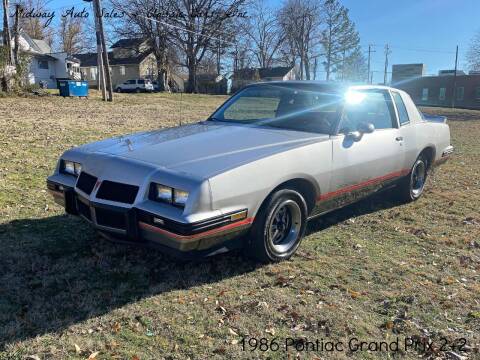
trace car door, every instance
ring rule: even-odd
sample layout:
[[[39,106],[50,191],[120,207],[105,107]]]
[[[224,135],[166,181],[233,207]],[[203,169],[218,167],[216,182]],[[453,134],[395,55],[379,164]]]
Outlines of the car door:
[[[399,132],[397,119],[391,96],[388,90],[380,89],[373,90],[361,90],[352,92],[351,97],[347,94],[343,112],[336,135],[332,136],[332,176],[328,193],[323,196],[325,200],[330,199],[335,199],[335,206],[340,206],[354,201],[368,195],[403,175],[402,165],[404,161],[403,140]],[[360,133],[360,137],[355,138],[354,133],[369,123],[376,127],[372,133]]]
[[[136,85],[136,81],[134,80],[130,80],[126,81],[124,86],[124,90],[130,91],[134,89],[135,89]]]

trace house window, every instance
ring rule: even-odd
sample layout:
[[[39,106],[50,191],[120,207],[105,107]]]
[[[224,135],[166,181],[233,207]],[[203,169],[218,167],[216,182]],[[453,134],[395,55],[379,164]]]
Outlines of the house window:
[[[443,87],[441,89],[440,87],[439,94],[439,99],[440,101],[444,101],[446,96],[446,89],[447,88]]]
[[[478,100],[480,100],[480,87],[476,87],[475,92],[475,98]]]
[[[428,101],[428,88],[423,88],[422,91],[422,96],[421,100],[424,101]]]
[[[90,69],[90,76],[92,80],[96,80],[97,70],[98,69],[93,67],[91,68]]]
[[[47,60],[38,60],[38,67],[39,69],[43,69],[47,70],[49,69],[49,65]]]
[[[456,99],[460,101],[462,101],[464,98],[464,87],[458,87],[456,90]]]
[[[125,76],[126,71],[125,70],[125,66],[120,66],[120,74],[123,76]]]

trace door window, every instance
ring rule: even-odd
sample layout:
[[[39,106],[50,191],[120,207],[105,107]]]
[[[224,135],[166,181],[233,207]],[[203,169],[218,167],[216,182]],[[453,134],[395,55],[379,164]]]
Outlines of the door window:
[[[358,130],[361,123],[372,123],[376,129],[388,129],[394,127],[394,123],[393,108],[389,94],[384,91],[372,91],[361,92],[353,91],[351,97],[347,95],[345,105],[344,112],[338,132],[346,134],[346,133]]]

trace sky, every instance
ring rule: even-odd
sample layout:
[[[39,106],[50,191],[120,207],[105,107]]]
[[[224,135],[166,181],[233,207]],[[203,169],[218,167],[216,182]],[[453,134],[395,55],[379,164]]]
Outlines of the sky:
[[[362,48],[366,57],[369,43],[375,51],[372,55],[371,68],[374,73],[374,82],[382,82],[385,58],[384,51],[385,44],[389,44],[391,52],[389,56],[389,73],[392,64],[413,63],[425,63],[427,74],[437,74],[439,69],[454,69],[455,57],[455,47],[459,45],[459,69],[465,69],[465,54],[472,38],[476,31],[480,31],[480,0],[341,0],[342,4],[349,9],[350,17],[355,23],[360,35]],[[81,0],[50,0],[49,8],[56,11],[58,19],[63,11],[68,7],[73,5],[80,10],[86,5],[88,10],[91,6]],[[272,0],[266,0],[273,6],[279,6],[282,1]],[[319,78],[323,77],[324,73],[318,73]]]

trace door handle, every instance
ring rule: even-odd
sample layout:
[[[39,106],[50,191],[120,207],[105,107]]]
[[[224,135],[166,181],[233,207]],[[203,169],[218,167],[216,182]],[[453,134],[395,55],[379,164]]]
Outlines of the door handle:
[[[401,136],[399,136],[394,139],[399,142],[402,141],[403,141],[403,137]]]

